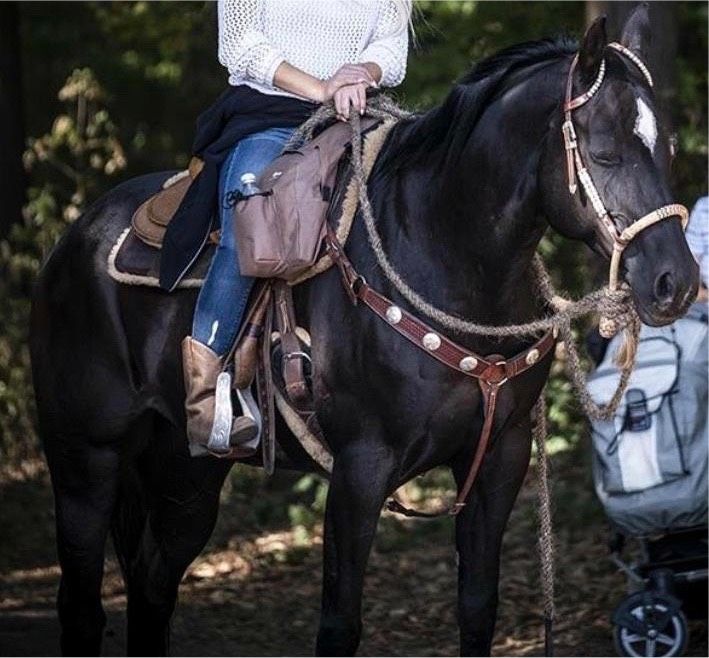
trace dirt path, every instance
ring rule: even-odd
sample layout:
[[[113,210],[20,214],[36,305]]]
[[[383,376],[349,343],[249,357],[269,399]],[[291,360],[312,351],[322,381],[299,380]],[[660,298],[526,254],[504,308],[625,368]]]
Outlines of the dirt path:
[[[173,626],[173,655],[243,655],[247,656],[312,655],[319,606],[321,541],[317,524],[311,532],[291,529],[286,506],[295,500],[290,475],[269,483],[253,472],[242,471],[235,474],[231,491],[227,492],[218,526],[208,547],[186,576]],[[364,632],[360,655],[437,656],[458,655],[455,618],[455,557],[452,545],[452,528],[448,519],[434,522],[401,521],[388,515],[382,521],[367,576],[364,615]],[[624,592],[624,580],[606,560],[604,520],[589,485],[587,467],[576,454],[554,459],[558,589],[557,655],[601,656],[614,654],[609,616]],[[58,629],[53,605],[59,573],[55,560],[51,493],[44,474],[0,485],[0,542],[0,655],[58,655]],[[527,481],[516,507],[504,545],[499,615],[494,655],[542,656],[536,550],[533,482]],[[115,560],[109,556],[103,595],[108,619],[104,655],[124,655],[124,591]],[[693,623],[689,656],[707,656],[706,623]],[[254,500],[265,501],[260,505],[248,504]]]

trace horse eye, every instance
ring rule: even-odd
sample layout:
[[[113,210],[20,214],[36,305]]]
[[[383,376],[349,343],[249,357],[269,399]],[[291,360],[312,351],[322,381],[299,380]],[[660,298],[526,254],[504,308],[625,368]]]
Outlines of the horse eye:
[[[608,166],[615,165],[619,164],[621,160],[619,154],[613,151],[607,150],[600,151],[591,151],[590,155],[592,160],[599,164]]]

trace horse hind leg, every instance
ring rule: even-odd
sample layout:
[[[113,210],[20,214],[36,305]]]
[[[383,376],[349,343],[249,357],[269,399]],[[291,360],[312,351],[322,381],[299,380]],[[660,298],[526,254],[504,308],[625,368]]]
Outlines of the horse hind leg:
[[[121,564],[127,592],[127,654],[141,656],[168,655],[170,621],[176,605],[179,585],[186,570],[204,547],[212,533],[217,518],[220,488],[233,462],[208,458],[195,459],[188,456],[186,436],[166,421],[157,418],[147,451],[124,469],[112,530],[115,549]]]
[[[167,655],[169,646],[169,622],[176,599],[176,587],[170,588],[172,592],[166,591],[166,581],[163,577],[163,587],[151,595],[150,579],[165,573],[166,569],[155,545],[149,522],[149,498],[137,469],[134,464],[124,468],[112,526],[112,535],[114,547],[121,569],[127,593],[127,655]]]
[[[105,544],[115,498],[119,456],[113,447],[92,444],[86,437],[56,435],[44,443],[55,495],[57,544],[61,575],[57,606],[61,630],[61,650],[64,655],[100,655],[106,617],[101,602],[101,586],[103,577]]]

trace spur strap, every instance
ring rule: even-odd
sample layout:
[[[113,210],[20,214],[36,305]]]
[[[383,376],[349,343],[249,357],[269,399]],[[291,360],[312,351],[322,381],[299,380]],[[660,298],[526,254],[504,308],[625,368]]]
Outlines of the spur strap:
[[[424,322],[396,305],[388,298],[371,287],[357,271],[344,253],[329,225],[326,242],[329,254],[340,270],[344,286],[353,304],[363,303],[379,317],[400,334],[420,349],[450,368],[477,381],[483,396],[483,426],[469,471],[453,506],[438,512],[426,513],[407,508],[394,498],[387,503],[387,509],[407,516],[424,517],[435,517],[445,515],[457,515],[465,505],[480,468],[492,434],[494,417],[500,388],[508,381],[531,368],[549,353],[556,342],[556,330],[547,331],[532,347],[509,359],[497,354],[483,357],[459,345],[436,331]]]

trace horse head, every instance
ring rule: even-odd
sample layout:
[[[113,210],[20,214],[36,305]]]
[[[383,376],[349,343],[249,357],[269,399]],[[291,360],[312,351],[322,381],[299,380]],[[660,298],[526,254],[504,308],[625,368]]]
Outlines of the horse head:
[[[668,132],[658,111],[650,73],[643,63],[650,34],[647,5],[638,5],[628,18],[619,44],[606,42],[605,17],[598,18],[587,31],[569,72],[563,113],[555,115],[542,162],[546,175],[541,177],[546,214],[554,228],[567,237],[583,240],[595,251],[611,257],[611,288],[614,284],[614,272],[630,286],[635,304],[642,321],[655,327],[667,324],[684,314],[696,295],[698,284],[698,268],[687,245],[683,231],[687,210],[673,203],[669,183],[670,166],[673,152]]]

